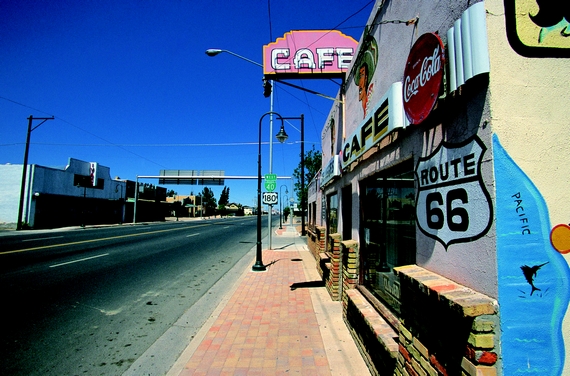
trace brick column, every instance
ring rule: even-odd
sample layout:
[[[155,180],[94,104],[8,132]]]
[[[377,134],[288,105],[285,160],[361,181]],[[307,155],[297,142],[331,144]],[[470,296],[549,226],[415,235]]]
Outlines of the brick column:
[[[339,290],[341,261],[340,256],[340,248],[341,234],[330,234],[328,238],[328,249],[327,253],[330,258],[330,273],[326,281],[326,286],[329,293],[332,299],[336,301],[339,300]]]
[[[344,307],[348,299],[345,293],[350,289],[354,289],[358,281],[359,255],[358,241],[350,240],[340,242],[340,254],[342,262],[341,266],[342,274],[342,295],[341,300]]]

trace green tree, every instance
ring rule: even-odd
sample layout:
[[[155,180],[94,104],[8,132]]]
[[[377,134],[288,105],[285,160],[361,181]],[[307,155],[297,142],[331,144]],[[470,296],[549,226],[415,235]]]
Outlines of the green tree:
[[[297,200],[300,204],[300,206],[304,212],[307,206],[308,189],[308,185],[313,179],[321,168],[322,166],[322,154],[313,147],[312,150],[305,152],[304,161],[304,171],[301,173],[301,162],[294,171],[293,174],[295,181],[294,185],[297,196]],[[301,186],[301,174],[304,173],[304,186]]]
[[[220,195],[220,197],[218,203],[219,206],[227,206],[229,203],[229,194],[230,190],[229,187],[224,187]]]
[[[284,221],[287,221],[287,219],[289,216],[291,212],[291,210],[289,206],[288,206],[283,209],[283,216]]]
[[[204,213],[202,214],[210,215],[215,214],[215,211],[217,206],[217,202],[211,189],[207,187],[204,187],[203,191],[197,196],[200,197],[200,201],[202,204],[203,209]]]
[[[229,189],[228,187],[224,187],[220,195],[220,197],[218,203],[218,211],[221,216],[227,215],[228,213],[226,207],[229,203]]]

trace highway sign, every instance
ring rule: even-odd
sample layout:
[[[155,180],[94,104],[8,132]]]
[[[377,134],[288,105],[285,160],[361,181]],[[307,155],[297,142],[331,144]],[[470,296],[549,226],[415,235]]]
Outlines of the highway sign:
[[[264,177],[265,182],[264,183],[265,188],[268,192],[272,192],[276,187],[276,181],[277,175],[275,174],[266,174]]]
[[[278,193],[276,192],[263,192],[262,195],[262,203],[266,205],[276,205],[278,202]]]

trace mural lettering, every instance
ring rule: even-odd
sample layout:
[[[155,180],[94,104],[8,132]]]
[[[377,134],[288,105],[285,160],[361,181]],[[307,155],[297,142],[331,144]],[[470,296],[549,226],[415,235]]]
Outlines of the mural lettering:
[[[528,222],[528,218],[522,205],[523,201],[521,198],[521,194],[522,193],[518,192],[510,197],[515,198],[514,202],[516,203],[516,206],[515,211],[518,216],[521,223],[521,231],[522,235],[528,234],[529,235],[531,234],[531,230],[530,230]]]

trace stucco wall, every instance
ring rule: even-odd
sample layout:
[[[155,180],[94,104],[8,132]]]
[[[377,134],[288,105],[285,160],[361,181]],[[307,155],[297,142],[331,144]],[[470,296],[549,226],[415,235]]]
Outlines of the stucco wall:
[[[18,209],[20,197],[20,190],[22,174],[22,165],[0,165],[0,223],[16,223],[18,216]]]
[[[552,223],[570,223],[568,192],[570,188],[570,164],[568,160],[569,153],[570,127],[568,121],[570,117],[570,93],[568,89],[570,66],[570,58],[527,58],[516,53],[509,44],[505,34],[505,19],[503,1],[485,1],[488,12],[489,46],[491,53],[491,72],[492,126],[494,131],[499,137],[502,144],[516,162],[535,184],[547,202]]]
[[[499,277],[499,303],[502,311],[503,347],[505,370],[528,365],[529,372],[556,374],[570,374],[570,366],[567,357],[570,340],[570,320],[567,313],[569,295],[568,284],[570,275],[568,268],[570,245],[570,207],[568,197],[570,186],[570,168],[568,148],[570,137],[570,95],[568,91],[568,73],[570,69],[570,41],[560,33],[568,22],[563,20],[558,25],[541,30],[530,18],[540,11],[535,1],[507,1],[491,0],[486,2],[491,62],[490,92],[491,98],[491,126],[496,134],[494,156],[496,166],[497,192],[497,217]],[[521,347],[521,343],[543,343],[538,349]],[[541,41],[540,35],[546,31],[549,37]],[[553,242],[554,235],[559,241]]]
[[[457,144],[477,136],[487,148],[480,166],[482,179],[488,194],[487,205],[492,206],[493,190],[493,167],[491,162],[492,136],[488,123],[489,112],[486,77],[468,82],[461,92],[447,97],[440,106],[446,114],[440,113],[436,118],[421,124],[398,129],[386,137],[371,151],[363,154],[360,159],[345,170],[339,183],[335,185],[340,195],[340,187],[344,186],[371,176],[378,172],[412,158],[416,166],[420,157],[428,157],[444,141]],[[423,33],[438,33],[445,44],[447,32],[473,2],[431,1],[427,2],[400,1],[386,3],[378,15],[372,14],[368,23],[383,22],[372,34],[378,49],[377,61],[367,95],[368,105],[366,112],[357,81],[355,71],[348,77],[346,86],[345,127],[336,133],[341,137],[348,137],[359,128],[372,109],[396,82],[402,82],[407,59],[412,45]],[[416,232],[417,264],[461,284],[492,297],[497,297],[495,241],[494,230],[492,226],[476,240],[444,245],[419,231]],[[359,240],[359,203],[356,198],[353,202],[353,234],[355,240]],[[359,197],[359,184],[353,183],[353,197]],[[473,212],[470,219],[473,223],[481,219]],[[418,22],[404,23],[418,16]]]

